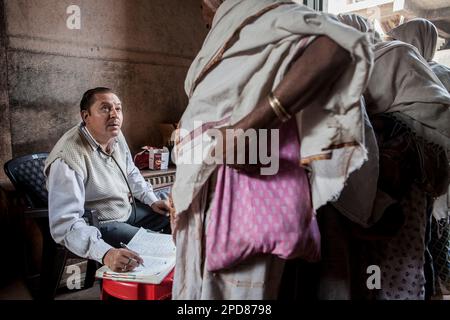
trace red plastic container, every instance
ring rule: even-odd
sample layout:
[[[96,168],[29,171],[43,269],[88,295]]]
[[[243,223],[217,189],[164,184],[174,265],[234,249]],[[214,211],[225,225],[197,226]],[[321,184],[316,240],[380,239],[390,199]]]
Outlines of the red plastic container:
[[[117,281],[109,279],[103,279],[101,299],[106,300],[110,299],[111,297],[123,300],[170,300],[171,296],[173,281],[174,271],[173,269],[164,280],[159,284],[148,284]]]

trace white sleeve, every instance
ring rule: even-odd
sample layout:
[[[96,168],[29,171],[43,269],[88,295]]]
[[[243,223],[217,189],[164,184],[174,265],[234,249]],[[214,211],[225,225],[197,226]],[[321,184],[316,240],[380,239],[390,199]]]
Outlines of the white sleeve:
[[[72,252],[81,257],[92,259],[101,263],[104,256],[112,247],[102,239],[100,231],[95,227],[88,225],[82,217],[84,214],[85,191],[83,179],[63,161],[58,159],[51,165],[47,183],[49,194],[49,215],[50,231],[53,238],[57,243],[63,245]]]

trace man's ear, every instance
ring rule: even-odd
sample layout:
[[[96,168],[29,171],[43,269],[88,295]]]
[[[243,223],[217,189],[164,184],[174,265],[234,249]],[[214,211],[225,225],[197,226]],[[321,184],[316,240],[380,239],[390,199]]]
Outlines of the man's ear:
[[[85,122],[88,116],[89,116],[89,112],[86,110],[82,110],[80,113],[82,120]]]

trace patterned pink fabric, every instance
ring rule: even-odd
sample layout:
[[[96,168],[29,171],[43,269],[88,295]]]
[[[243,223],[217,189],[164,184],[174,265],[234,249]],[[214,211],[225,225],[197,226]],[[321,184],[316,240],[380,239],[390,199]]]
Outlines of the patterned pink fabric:
[[[208,271],[217,271],[235,266],[250,256],[260,253],[270,253],[285,259],[300,257],[308,261],[317,261],[320,257],[320,235],[316,219],[312,208],[308,181],[305,170],[299,166],[299,152],[300,148],[295,120],[291,120],[280,129],[280,168],[278,174],[271,176],[247,175],[225,166],[221,166],[218,171],[218,177],[210,220],[208,225],[206,243],[206,263]]]

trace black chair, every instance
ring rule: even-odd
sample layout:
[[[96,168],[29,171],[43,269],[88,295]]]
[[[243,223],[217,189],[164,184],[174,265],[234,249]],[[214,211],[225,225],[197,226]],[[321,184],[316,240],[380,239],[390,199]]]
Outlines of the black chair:
[[[13,159],[4,164],[4,169],[6,174],[18,192],[24,196],[28,209],[23,212],[23,219],[34,219],[42,232],[43,244],[42,261],[38,299],[54,299],[57,290],[68,258],[72,256],[78,258],[64,247],[55,243],[50,234],[48,212],[48,195],[46,187],[46,181],[43,173],[44,163],[48,156],[48,153],[39,153]],[[92,287],[95,280],[95,273],[98,268],[98,263],[93,260],[88,260],[84,288],[88,288]],[[91,225],[99,227],[97,217],[94,211],[86,209],[83,218]]]

